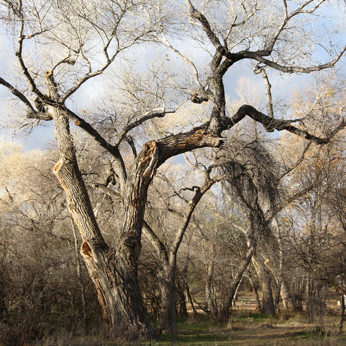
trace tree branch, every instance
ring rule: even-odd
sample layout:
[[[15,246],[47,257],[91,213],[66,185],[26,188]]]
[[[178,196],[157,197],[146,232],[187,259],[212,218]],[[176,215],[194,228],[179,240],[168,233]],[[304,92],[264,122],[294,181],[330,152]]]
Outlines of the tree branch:
[[[19,0],[18,7],[16,10],[13,5],[10,1],[6,1],[10,6],[14,12],[15,15],[19,18],[20,22],[20,28],[18,36],[18,46],[16,51],[15,54],[16,55],[24,75],[28,81],[31,87],[32,91],[33,92],[42,99],[44,99],[45,98],[43,94],[39,91],[24,62],[22,54],[23,48],[23,41],[28,37],[24,35],[24,28],[25,24],[22,6],[22,2],[23,1]]]
[[[142,124],[147,121],[151,119],[158,118],[163,118],[165,115],[175,113],[177,109],[182,105],[180,104],[181,105],[177,106],[175,110],[170,111],[166,112],[167,111],[163,110],[160,112],[151,111],[142,116],[141,118],[134,122],[125,126],[118,137],[116,142],[115,145],[116,147],[119,146],[122,141],[126,136],[128,132]]]
[[[156,250],[160,257],[160,260],[162,260],[166,262],[167,265],[169,261],[168,257],[168,253],[166,247],[162,241],[160,240],[156,234],[144,219],[143,221],[143,225],[142,229],[144,233],[144,234],[149,240],[153,246]]]
[[[113,146],[106,141],[92,126],[83,119],[70,110],[66,108],[64,110],[66,115],[69,119],[73,120],[75,125],[81,128],[94,138],[94,139],[116,159],[116,165],[117,173],[119,177],[120,183],[121,188],[123,188],[125,184],[127,178],[126,169],[123,159],[119,150],[117,146]]]
[[[317,71],[320,71],[327,68],[334,67],[337,62],[341,59],[346,50],[346,45],[336,57],[335,59],[326,63],[308,67],[290,66],[285,66],[275,62],[267,59],[262,56],[267,54],[262,51],[253,52],[247,51],[242,51],[238,53],[233,54],[228,52],[226,55],[230,60],[235,59],[238,55],[238,59],[242,59],[246,58],[258,61],[258,62],[268,66],[285,73],[306,73],[306,74]]]
[[[6,87],[17,97],[27,106],[30,112],[36,112],[36,111],[33,107],[30,102],[25,96],[24,94],[14,87],[9,83],[2,78],[0,76],[0,84]]]
[[[196,191],[194,197],[190,200],[189,205],[189,209],[185,216],[184,217],[183,223],[177,232],[174,240],[172,244],[172,251],[175,255],[176,254],[180,245],[186,230],[189,224],[192,215],[197,205],[203,196],[213,185],[216,181],[214,179],[210,179],[209,174],[209,172],[206,172],[206,180],[203,186],[200,188],[195,189]]]
[[[266,70],[266,66],[262,67],[261,67],[257,65],[254,70],[255,75],[256,74],[261,73],[264,80],[266,92],[267,109],[268,115],[270,118],[274,118],[273,105],[271,89],[271,85],[267,74],[265,70]]]
[[[223,47],[220,41],[213,31],[208,21],[204,15],[194,7],[191,1],[192,0],[186,0],[187,5],[190,11],[191,16],[200,22],[205,32],[209,39],[216,49],[216,51],[220,52],[222,55],[226,55],[227,51],[226,51],[225,47]]]
[[[253,107],[249,105],[242,105],[239,109],[235,115],[231,118],[224,118],[224,129],[228,129],[232,127],[237,123],[243,119],[246,115],[250,117],[254,120],[261,123],[268,132],[272,132],[275,130],[281,131],[284,130],[288,131],[308,140],[310,140],[318,144],[324,144],[329,142],[330,138],[346,126],[345,120],[342,120],[340,124],[336,128],[327,138],[320,138],[315,136],[304,130],[298,128],[290,124],[299,120],[280,120],[271,118],[264,114],[258,111]]]

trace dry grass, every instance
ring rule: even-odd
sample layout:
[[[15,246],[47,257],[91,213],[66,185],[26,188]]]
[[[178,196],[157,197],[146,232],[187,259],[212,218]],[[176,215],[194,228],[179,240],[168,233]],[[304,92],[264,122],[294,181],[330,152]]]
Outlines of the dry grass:
[[[319,326],[304,323],[305,317],[300,314],[284,314],[276,318],[270,318],[259,314],[243,313],[239,312],[236,316],[233,315],[229,324],[223,325],[218,324],[206,318],[197,319],[180,324],[178,335],[170,337],[166,336],[159,340],[146,343],[146,345],[204,345],[202,346],[211,345],[215,346],[228,345],[251,346],[282,346],[287,345],[320,346],[342,346],[346,345],[346,333],[338,335],[338,317],[331,316],[324,318],[324,322],[323,326]]]
[[[178,323],[178,334],[173,336],[164,335],[159,339],[141,343],[129,342],[124,345],[154,345],[158,346],[179,345],[204,346],[208,345],[215,346],[227,345],[242,346],[284,346],[288,345],[317,346],[346,346],[346,332],[338,336],[339,316],[330,314],[322,319],[322,324],[318,326],[313,324],[305,324],[305,315],[296,313],[283,313],[276,318],[254,313],[250,311],[235,311],[228,323],[217,323],[203,314]],[[22,344],[19,340],[15,340],[14,335],[7,332],[8,339],[0,338],[0,346],[12,346],[21,344],[27,346],[112,346],[124,344],[120,342],[100,328],[88,336],[77,335],[69,331],[62,329],[58,332],[48,333],[43,339]],[[0,334],[4,334],[5,330],[0,328]]]

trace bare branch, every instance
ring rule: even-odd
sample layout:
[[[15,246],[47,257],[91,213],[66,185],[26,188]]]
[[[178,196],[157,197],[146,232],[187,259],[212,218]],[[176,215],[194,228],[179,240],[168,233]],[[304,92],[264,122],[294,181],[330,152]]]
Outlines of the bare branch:
[[[287,4],[285,0],[284,1],[284,5],[285,15],[283,20],[281,24],[271,39],[266,45],[265,50],[266,54],[264,55],[270,55],[272,52],[276,43],[278,38],[286,26],[289,21],[296,16],[300,14],[307,13],[312,13],[318,9],[322,3],[326,1],[327,0],[321,0],[310,10],[302,10],[305,8],[311,3],[315,1],[313,0],[309,0],[304,3],[301,4],[296,10],[289,14]]]
[[[19,0],[19,4],[17,9],[15,10],[13,9],[14,12],[18,17],[20,21],[20,28],[18,36],[18,45],[15,54],[16,55],[24,75],[28,81],[31,87],[32,92],[33,92],[38,96],[43,99],[44,95],[39,91],[34,80],[30,74],[27,68],[23,59],[22,53],[23,49],[23,41],[27,38],[24,34],[24,27],[25,25],[24,18],[22,10],[22,2],[23,1]],[[11,4],[11,8],[12,7],[14,5],[9,2],[6,3]],[[30,38],[29,35],[28,38]]]
[[[258,111],[253,107],[249,105],[242,105],[239,109],[235,115],[231,118],[223,118],[226,128],[230,128],[243,119],[246,115],[250,117],[256,121],[260,122],[268,132],[272,132],[275,130],[281,131],[284,130],[288,131],[308,140],[310,140],[318,144],[323,144],[328,143],[335,134],[346,126],[345,120],[342,120],[340,124],[336,128],[327,138],[320,138],[313,135],[306,131],[293,126],[292,123],[298,120],[280,120],[271,118],[264,114]]]
[[[174,240],[172,244],[172,252],[176,254],[180,245],[186,230],[189,224],[192,215],[197,205],[203,196],[213,185],[216,181],[212,179],[206,179],[205,183],[204,184],[201,188],[195,188],[195,193],[194,197],[190,200],[189,205],[189,209],[184,217],[183,223],[177,232]]]
[[[9,83],[2,78],[0,76],[0,84],[6,87],[7,88],[27,106],[30,112],[36,112],[36,111],[33,107],[30,102],[25,96],[24,94],[14,87]]]
[[[192,61],[188,59],[183,55],[182,55],[180,51],[171,45],[163,31],[161,33],[163,36],[163,40],[160,40],[161,43],[170,49],[176,54],[192,68],[195,78],[195,80],[199,87],[201,84],[199,78],[199,74],[197,69],[195,65]]]
[[[308,142],[304,149],[302,154],[300,158],[290,167],[283,173],[280,175],[279,179],[280,181],[283,177],[287,175],[300,165],[303,162],[305,158],[305,156],[312,143],[313,142]]]
[[[154,110],[147,113],[141,117],[141,118],[134,122],[129,124],[121,131],[115,144],[115,146],[119,146],[122,141],[126,136],[128,132],[144,123],[145,122],[152,119],[157,118],[162,118],[166,116],[168,114],[172,114],[176,112],[181,106],[181,105],[186,102],[184,101],[173,110],[169,111],[165,111],[164,108],[162,111],[158,111]]]
[[[191,16],[200,22],[206,34],[216,49],[216,51],[220,52],[223,55],[227,54],[226,53],[226,49],[222,45],[220,41],[213,31],[208,21],[204,15],[194,7],[191,1],[192,0],[186,0],[187,5],[190,11]]]
[[[266,65],[265,67],[261,67],[257,65],[255,68],[254,72],[255,74],[260,73],[261,73],[264,80],[266,91],[267,109],[268,115],[270,118],[274,118],[273,105],[271,89],[271,84],[270,84],[268,76],[265,70],[266,69]]]
[[[144,219],[143,221],[143,225],[142,229],[145,236],[149,239],[151,243],[155,248],[161,259],[165,260],[166,263],[168,263],[168,255],[167,250],[163,242],[161,242],[161,241],[156,234]]]
[[[255,60],[259,62],[282,72],[287,73],[309,73],[329,68],[334,67],[337,62],[341,59],[346,50],[346,45],[337,56],[335,59],[326,63],[308,67],[290,66],[284,66],[263,57],[263,55],[268,55],[264,51],[252,52],[248,51],[244,51],[234,54],[229,53],[225,55],[230,59],[233,60],[238,57],[238,59],[242,59],[247,58]]]
[[[117,146],[113,146],[106,141],[92,126],[83,119],[70,110],[66,108],[62,110],[64,110],[66,114],[69,119],[73,120],[75,125],[81,128],[94,138],[97,142],[113,156],[116,160],[116,165],[117,173],[119,177],[121,187],[123,187],[125,183],[127,178],[125,165],[123,159],[119,150]]]

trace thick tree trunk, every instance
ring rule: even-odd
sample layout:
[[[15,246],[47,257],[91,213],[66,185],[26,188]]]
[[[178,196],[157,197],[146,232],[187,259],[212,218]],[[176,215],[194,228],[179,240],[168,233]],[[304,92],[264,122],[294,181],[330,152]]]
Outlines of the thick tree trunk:
[[[83,241],[81,249],[81,253],[91,278],[95,285],[104,318],[108,327],[119,329],[119,333],[124,333],[128,339],[152,332],[142,301],[137,279],[137,261],[140,251],[140,220],[144,212],[143,200],[139,199],[139,194],[143,195],[145,201],[147,187],[151,178],[151,169],[147,167],[152,163],[146,149],[140,159],[138,174],[134,176],[127,192],[127,208],[123,227],[118,247],[114,249],[108,247],[103,238],[97,224],[87,192],[77,162],[74,152],[74,146],[70,135],[68,120],[62,112],[53,108],[50,113],[53,115],[60,154],[60,158],[53,170],[65,192],[69,210],[82,236]]]
[[[261,258],[253,258],[253,262],[258,276],[261,282],[262,294],[262,304],[261,309],[263,313],[270,315],[275,316],[275,308],[272,289],[272,284],[271,280],[272,280],[270,271],[267,269]]]
[[[137,280],[137,270],[129,262],[126,254],[118,252],[114,250],[104,251],[92,251],[87,242],[83,242],[82,251],[83,257],[90,275],[96,287],[104,318],[109,328],[119,329],[120,334],[124,332],[130,336],[143,336],[152,332],[143,304]]]
[[[273,298],[272,285],[272,280],[269,272],[266,272],[264,277],[262,279],[262,310],[264,314],[275,316],[276,314],[274,302]]]

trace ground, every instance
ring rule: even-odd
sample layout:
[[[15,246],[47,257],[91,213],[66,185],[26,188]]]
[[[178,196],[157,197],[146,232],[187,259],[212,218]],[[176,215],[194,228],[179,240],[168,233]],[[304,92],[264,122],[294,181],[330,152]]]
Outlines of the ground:
[[[174,336],[162,336],[161,340],[158,340],[146,343],[146,345],[211,345],[215,346],[228,345],[257,346],[301,345],[312,346],[323,345],[327,346],[346,345],[346,333],[338,335],[339,321],[339,316],[330,315],[323,318],[321,325],[311,324],[304,323],[305,318],[303,314],[293,314],[284,313],[275,318],[244,311],[243,312],[237,311],[232,317],[229,323],[221,325],[216,323],[205,317],[190,318],[189,320],[178,324],[178,335]]]

